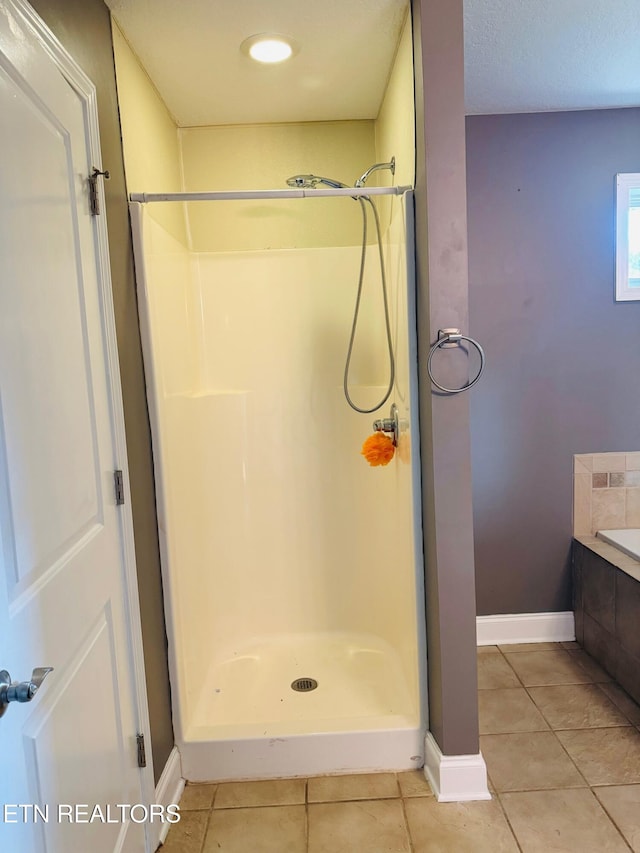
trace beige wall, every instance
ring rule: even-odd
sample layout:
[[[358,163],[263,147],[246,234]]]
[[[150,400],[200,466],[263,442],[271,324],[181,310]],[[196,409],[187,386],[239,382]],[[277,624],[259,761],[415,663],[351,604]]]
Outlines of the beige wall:
[[[415,119],[411,15],[407,14],[400,37],[396,54],[379,113],[374,125],[375,141],[375,162],[388,162],[395,156],[395,173],[393,177],[385,169],[372,173],[368,183],[372,185],[413,185],[415,180]],[[393,202],[391,197],[381,197],[376,200],[383,229],[391,225]]]
[[[150,79],[115,22],[112,20],[114,56],[118,83],[118,94],[127,186],[128,192],[178,192],[182,190],[181,163],[177,126],[175,122]],[[176,204],[161,204],[154,206],[154,216],[171,235],[184,242],[186,237],[183,206]]]
[[[352,184],[375,159],[374,121],[355,121],[322,122],[189,128],[180,130],[184,175],[184,187],[186,191],[240,189],[287,189],[286,179],[294,174],[311,173]],[[361,217],[358,205],[349,200],[320,199],[304,202],[283,200],[243,202],[193,203],[189,206],[189,224],[193,250],[198,251],[249,251],[265,249],[358,245],[361,240]]]
[[[413,185],[415,178],[415,117],[411,18],[407,15],[400,38],[394,63],[382,104],[375,125],[375,155],[378,162],[388,162],[393,155],[396,159],[395,185]],[[388,173],[382,171],[377,174],[380,186],[389,183]]]

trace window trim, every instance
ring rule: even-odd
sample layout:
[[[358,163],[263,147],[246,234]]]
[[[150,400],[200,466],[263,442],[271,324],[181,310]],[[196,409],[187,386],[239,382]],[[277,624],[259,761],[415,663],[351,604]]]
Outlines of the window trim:
[[[615,301],[640,301],[640,287],[629,287],[629,258],[628,235],[629,199],[631,190],[640,190],[640,173],[618,173],[616,177],[616,207],[615,230]]]

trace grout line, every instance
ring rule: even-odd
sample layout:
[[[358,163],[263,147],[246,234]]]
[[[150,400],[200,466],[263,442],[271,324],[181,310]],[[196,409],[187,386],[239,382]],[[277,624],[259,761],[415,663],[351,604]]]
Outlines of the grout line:
[[[549,720],[544,713],[542,709],[536,702],[533,696],[531,695],[530,688],[524,687],[525,690],[529,698],[533,703],[545,722],[547,723],[549,732],[554,730]],[[545,686],[567,686],[565,685],[542,685]]]
[[[520,677],[515,669],[507,658],[504,654],[504,658],[511,670],[515,675],[519,683],[522,687],[525,687],[525,685],[521,677]]]
[[[204,846],[205,846],[210,829],[213,818],[214,813],[213,808],[213,802],[209,812],[209,816],[206,822],[205,830],[200,848],[200,853],[204,850]],[[216,791],[217,794],[217,788]],[[215,800],[215,794],[214,797]]]
[[[402,794],[402,792],[398,778],[398,773],[395,774],[396,780],[396,784],[398,788],[405,827],[405,830],[409,845],[409,849],[410,853],[415,853],[415,848],[413,842],[406,809],[405,797]]]
[[[506,794],[527,793],[553,791],[578,790],[580,791],[591,788],[588,784],[582,785],[575,784],[563,787],[554,787],[550,788],[546,787],[534,787],[510,789],[506,791],[500,791],[502,792],[495,791],[495,794],[501,796]]]
[[[589,788],[591,787],[587,780],[585,776],[571,756],[562,742],[557,736],[556,732],[552,730],[554,736],[564,752],[567,756],[570,761],[576,769],[581,778],[585,781],[586,786]]]
[[[623,841],[630,850],[634,850],[633,849],[615,820],[597,796],[592,788],[590,788],[590,791],[595,800],[614,827],[617,830]],[[605,787],[604,785],[599,787]]]
[[[392,796],[369,796],[353,798],[339,799],[331,799],[309,802],[308,805],[323,805],[345,803],[358,803],[370,801],[388,801],[398,799],[405,799],[400,792],[399,794]],[[430,798],[429,795],[408,797],[406,799],[423,799]],[[280,804],[284,806],[288,804]]]
[[[519,851],[522,853],[522,848],[515,830],[509,818],[503,803],[502,802],[501,795],[495,790],[494,796],[509,828],[512,834]]]
[[[305,849],[306,853],[308,853],[310,840],[309,835],[309,800],[308,796],[309,782],[309,776],[305,780],[305,801],[304,805],[305,811]]]
[[[410,853],[415,853],[415,849],[408,819],[406,809],[404,798],[400,798],[402,811],[404,820],[404,824],[406,836],[408,840],[409,848]]]

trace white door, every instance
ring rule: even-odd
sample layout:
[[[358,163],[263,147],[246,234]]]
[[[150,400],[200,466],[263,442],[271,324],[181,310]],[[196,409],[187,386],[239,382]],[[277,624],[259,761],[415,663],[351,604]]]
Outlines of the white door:
[[[97,157],[91,85],[85,78],[73,86],[74,67],[29,24],[30,11],[23,0],[0,0],[0,670],[7,670],[15,681],[28,680],[34,667],[54,667],[30,703],[9,703],[0,719],[0,850],[7,853],[100,853],[145,851],[145,827],[116,806],[145,803],[149,772],[138,769],[135,736],[148,721],[140,679],[138,602],[132,581],[130,508],[115,505],[114,469],[126,469],[110,290],[101,222],[90,214],[87,178]]]

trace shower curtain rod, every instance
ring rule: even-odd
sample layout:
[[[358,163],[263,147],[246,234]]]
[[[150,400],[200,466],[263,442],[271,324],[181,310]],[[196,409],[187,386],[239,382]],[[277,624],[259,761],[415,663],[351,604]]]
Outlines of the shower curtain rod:
[[[380,195],[400,195],[412,190],[412,186],[358,188],[354,187],[317,189],[296,189],[221,191],[169,193],[131,193],[129,197],[131,202],[147,203],[149,202],[227,200],[251,200],[285,198],[283,199],[339,196],[354,197]]]

